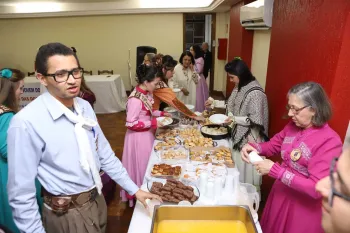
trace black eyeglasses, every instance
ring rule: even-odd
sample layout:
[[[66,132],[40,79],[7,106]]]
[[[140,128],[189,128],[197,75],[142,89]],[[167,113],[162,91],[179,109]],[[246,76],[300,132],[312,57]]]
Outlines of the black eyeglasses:
[[[292,107],[294,106],[286,105],[286,107],[287,111],[291,110],[293,114],[297,114],[296,115],[298,114],[304,109],[311,106],[308,105],[304,106],[305,107],[298,108]]]
[[[53,77],[56,82],[58,83],[67,82],[68,79],[71,74],[74,79],[81,79],[83,76],[84,69],[82,68],[76,68],[69,71],[67,70],[62,70],[55,72],[57,73],[51,74],[42,74],[45,76]]]
[[[345,195],[337,191],[334,186],[335,182],[334,181],[334,171],[336,163],[338,160],[338,158],[333,158],[330,169],[330,174],[331,188],[331,192],[329,194],[328,203],[329,201],[329,205],[331,208],[333,204],[334,196],[337,196],[347,201],[350,201],[350,196]]]

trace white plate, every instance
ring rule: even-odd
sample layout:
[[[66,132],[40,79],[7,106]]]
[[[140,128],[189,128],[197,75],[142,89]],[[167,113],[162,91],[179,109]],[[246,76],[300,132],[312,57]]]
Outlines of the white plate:
[[[193,112],[198,116],[201,116],[202,114],[203,113],[196,111],[197,112]]]
[[[186,104],[186,106],[189,110],[194,111],[195,107],[196,106]]]
[[[181,91],[181,89],[177,88],[174,88],[172,89],[174,93],[182,92]]]
[[[169,117],[158,117],[157,120],[157,122],[159,122],[164,126],[171,124],[173,121],[173,119]]]
[[[177,111],[175,108],[171,107],[167,107],[163,110],[170,113],[178,112]]]
[[[223,124],[228,117],[229,116],[227,116],[223,114],[215,114],[211,116],[210,115],[209,119],[212,123],[217,124]]]

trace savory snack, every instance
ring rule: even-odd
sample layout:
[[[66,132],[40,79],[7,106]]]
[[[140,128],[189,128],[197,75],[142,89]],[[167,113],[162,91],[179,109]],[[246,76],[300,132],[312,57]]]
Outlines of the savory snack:
[[[184,144],[185,148],[190,149],[188,148],[197,147],[212,147],[214,146],[213,141],[211,138],[207,138],[195,136],[190,136],[184,140]]]
[[[191,161],[204,162],[212,162],[212,157],[210,152],[209,151],[199,150],[195,151],[191,150],[190,153],[190,159]]]
[[[219,148],[213,152],[213,154],[215,157],[215,159],[219,160],[223,160],[226,162],[224,163],[230,164],[234,164],[232,159],[232,155],[230,150],[229,148],[221,147],[223,148]]]
[[[186,128],[188,129],[184,129],[179,132],[180,137],[184,139],[188,138],[189,137],[202,137],[202,136],[199,130],[195,128]]]
[[[180,124],[183,125],[194,125],[198,122],[195,120],[190,118],[184,117],[183,116],[180,120]]]
[[[180,176],[182,169],[181,171],[181,166],[173,166],[166,164],[155,164],[152,169],[151,174],[151,175],[155,177],[160,176],[172,176],[176,177]]]
[[[195,202],[198,198],[199,197],[194,194],[194,190],[191,186],[187,186],[182,183],[182,182],[174,180],[170,180],[168,179],[166,183],[163,185],[162,183],[158,182],[153,182],[152,186],[150,190],[151,193],[158,195],[162,198],[163,201],[173,202],[174,203],[178,203],[181,201],[190,201],[191,203]]]
[[[202,132],[209,135],[224,135],[228,133],[228,131],[226,127],[211,127],[203,126],[201,129]]]
[[[214,111],[210,111],[204,110],[202,114],[203,117],[208,118],[212,115],[216,114],[216,112]]]
[[[206,172],[208,175],[208,179],[213,181],[216,177],[220,177],[224,179],[224,178],[227,174],[227,168],[225,164],[215,163],[201,163],[199,164],[188,164],[184,165],[182,179],[187,182],[192,182],[196,183],[198,180],[202,172]]]
[[[161,159],[165,160],[169,160],[173,159],[177,160],[178,159],[187,159],[187,155],[185,150],[184,149],[180,150],[175,150],[171,149],[169,150],[163,151],[161,155]]]
[[[210,118],[204,118],[206,119],[202,122],[199,123],[202,125],[207,125],[214,124],[208,119]]]
[[[165,138],[164,141],[159,142],[156,144],[154,149],[157,151],[161,150],[162,149],[166,149],[174,147],[180,144],[180,141],[178,139],[174,138]]]
[[[161,140],[165,140],[167,138],[173,138],[179,135],[179,130],[175,129],[168,129],[161,131],[157,133],[156,138],[156,139]]]

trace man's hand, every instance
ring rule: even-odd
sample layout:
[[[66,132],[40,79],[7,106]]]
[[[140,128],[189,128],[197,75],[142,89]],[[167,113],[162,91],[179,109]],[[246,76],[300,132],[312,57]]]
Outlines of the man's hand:
[[[136,199],[140,201],[144,206],[146,208],[147,208],[146,199],[156,199],[160,201],[162,204],[162,199],[157,195],[147,192],[143,191],[144,190],[139,189],[136,193],[135,195]]]

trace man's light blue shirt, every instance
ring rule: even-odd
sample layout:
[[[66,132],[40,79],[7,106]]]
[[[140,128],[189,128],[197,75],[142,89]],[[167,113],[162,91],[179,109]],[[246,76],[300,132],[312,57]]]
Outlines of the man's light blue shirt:
[[[80,164],[79,150],[74,129],[74,124],[66,118],[62,110],[52,95],[48,91],[37,98],[13,117],[8,130],[7,145],[8,143],[8,164],[9,168],[8,185],[8,194],[10,205],[12,208],[15,222],[21,232],[45,232],[40,217],[36,200],[35,178],[38,178],[42,186],[49,192],[55,195],[68,195],[75,194],[87,191],[95,187],[91,173],[84,172]],[[134,195],[139,189],[136,185],[130,178],[120,161],[115,155],[104,135],[99,125],[98,125],[91,130],[87,130],[91,148],[98,168],[103,170],[114,180],[130,194]],[[97,121],[96,115],[88,102],[78,97],[77,99],[84,117]]]

